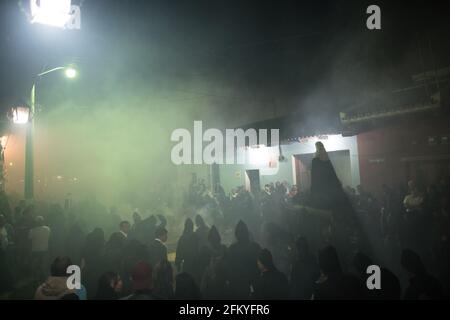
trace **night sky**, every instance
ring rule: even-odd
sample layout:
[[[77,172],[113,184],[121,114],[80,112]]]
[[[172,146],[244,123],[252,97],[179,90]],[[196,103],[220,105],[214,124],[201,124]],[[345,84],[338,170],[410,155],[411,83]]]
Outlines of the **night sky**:
[[[68,91],[76,102],[83,103],[109,95],[111,82],[123,90],[132,90],[134,83],[171,82],[189,81],[194,77],[221,87],[221,82],[233,83],[240,89],[232,94],[218,93],[213,90],[190,91],[182,86],[167,87],[167,93],[163,98],[170,98],[174,92],[181,93],[185,90],[188,98],[204,96],[228,101],[239,110],[244,108],[257,117],[283,114],[313,101],[316,107],[319,96],[323,107],[343,108],[377,92],[406,86],[411,74],[432,68],[445,66],[449,50],[449,24],[443,1],[376,1],[382,11],[382,31],[370,31],[365,28],[367,1],[150,1],[87,0],[73,2],[81,5],[83,28],[79,31],[64,31],[27,23],[25,15],[21,12],[17,1],[2,1],[0,11],[1,78],[0,101],[3,109],[27,99],[33,75],[45,66],[53,66],[74,60],[82,71],[83,82],[68,84],[54,76],[44,80],[58,87],[59,94],[51,96],[51,105],[66,96]],[[434,56],[432,60],[428,50],[431,41]],[[45,102],[47,98],[43,92],[40,98]],[[23,1],[23,6],[28,9],[28,1]],[[419,46],[423,51],[421,60]]]

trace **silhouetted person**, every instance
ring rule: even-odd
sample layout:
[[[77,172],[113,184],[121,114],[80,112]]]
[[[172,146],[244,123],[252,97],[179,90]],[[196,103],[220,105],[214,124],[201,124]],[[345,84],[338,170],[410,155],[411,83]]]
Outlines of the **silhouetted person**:
[[[273,262],[272,256],[269,250],[263,249],[258,256],[257,265],[261,273],[258,279],[255,284],[255,290],[254,297],[257,299],[269,299],[273,300],[278,299],[287,299],[289,295],[289,289],[288,282],[287,278],[282,272],[278,271]]]
[[[163,259],[155,266],[154,271],[154,288],[153,293],[162,299],[172,299],[174,294],[173,289],[173,272],[172,267],[170,263],[167,259]]]
[[[320,275],[319,267],[315,256],[309,251],[309,247],[306,238],[299,237],[296,242],[296,257],[292,266],[291,277],[291,294],[293,298],[306,300],[311,298],[314,291],[315,283]]]
[[[155,232],[155,238],[150,244],[148,250],[149,248],[149,254],[150,264],[154,269],[156,265],[156,264],[163,260],[167,260],[167,248],[165,245],[166,240],[167,242],[168,232],[166,229],[162,227],[158,227],[156,231]]]
[[[32,262],[32,266],[33,272],[36,278],[40,281],[44,279],[48,268],[49,250],[50,228],[44,224],[44,218],[41,216],[37,216],[35,220],[36,226],[29,231],[29,237],[31,242]]]
[[[257,243],[250,241],[250,237],[248,229],[245,223],[240,220],[236,226],[235,232],[236,242],[232,244],[229,248],[227,259],[229,284],[230,286],[230,294],[236,299],[245,299],[249,298],[251,287],[253,285],[259,274],[257,266],[257,258],[260,251],[260,247]]]
[[[88,292],[89,298],[95,297],[98,279],[104,270],[106,262],[110,262],[107,265],[111,268],[120,264],[118,261],[121,250],[115,251],[111,248],[109,252],[111,260],[105,261],[105,242],[104,233],[101,228],[95,228],[92,232],[87,235],[82,252],[82,257],[85,265],[82,271],[82,276]]]
[[[401,265],[411,276],[409,280],[409,284],[404,293],[404,300],[426,300],[443,299],[443,290],[441,285],[436,278],[428,274],[426,269],[422,262],[421,258],[413,251],[408,249],[402,250],[401,261]]]
[[[227,249],[226,246],[221,243],[221,237],[216,227],[212,226],[208,235],[208,246],[211,251],[211,257],[213,258],[224,257],[226,253]]]
[[[178,270],[189,273],[192,275],[195,271],[196,267],[196,260],[198,252],[198,239],[194,231],[194,223],[189,217],[185,222],[183,233],[180,238],[177,244],[175,264]]]
[[[314,295],[314,299],[321,300],[326,300],[341,299],[341,294],[340,289],[341,280],[343,276],[340,262],[335,248],[331,246],[327,246],[319,252],[318,260],[319,266],[321,273],[320,278],[316,282],[316,287]]]
[[[78,224],[74,224],[69,230],[69,234],[66,240],[66,252],[72,259],[74,263],[79,265],[81,261],[83,248],[85,243],[85,236],[82,230]]]
[[[176,284],[174,296],[174,299],[179,300],[196,300],[201,299],[201,295],[198,287],[193,277],[190,274],[182,272],[176,276]]]
[[[208,236],[210,228],[208,227],[201,216],[197,214],[195,217],[195,222],[197,229],[196,227],[195,233],[198,239],[199,243],[199,247],[204,246],[202,245],[207,245],[208,240]]]
[[[341,196],[343,192],[341,184],[336,174],[332,164],[328,157],[328,155],[321,141],[315,143],[316,149],[316,154],[312,161],[311,172],[311,194],[314,205],[320,207],[331,209]]]
[[[105,263],[109,269],[114,270],[120,271],[121,269],[124,256],[123,252],[125,247],[126,243],[125,237],[117,232],[114,232],[110,237],[108,241],[105,246]]]
[[[119,275],[116,272],[110,271],[101,275],[98,282],[97,294],[95,298],[97,300],[117,300],[122,290],[122,281]]]
[[[130,234],[131,227],[130,223],[127,221],[122,221],[119,225],[119,231],[117,232],[118,234],[119,235],[123,237],[123,241],[126,241],[128,238],[129,232]]]
[[[211,258],[210,263],[206,269],[203,276],[201,284],[201,290],[202,294],[205,299],[219,300],[224,299],[229,299],[234,298],[230,295],[229,288],[227,278],[228,273],[226,261],[226,256],[222,257],[216,257]]]
[[[136,211],[134,212],[133,213],[133,224],[131,228],[130,227],[129,235],[130,239],[135,239],[141,242],[144,242],[143,225],[143,221],[140,214]]]

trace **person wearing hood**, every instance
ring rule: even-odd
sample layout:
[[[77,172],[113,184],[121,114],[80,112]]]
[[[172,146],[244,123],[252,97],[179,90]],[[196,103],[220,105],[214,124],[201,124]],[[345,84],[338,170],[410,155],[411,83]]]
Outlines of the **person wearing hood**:
[[[256,284],[254,297],[257,299],[269,299],[273,300],[280,299],[287,299],[289,295],[289,289],[288,280],[286,276],[275,267],[273,260],[272,255],[268,249],[262,249],[258,257],[257,265],[261,273]]]
[[[195,217],[195,222],[197,229],[196,227],[195,233],[198,239],[199,243],[199,247],[201,247],[208,244],[208,236],[210,229],[206,224],[204,220],[201,215],[197,214]]]
[[[410,275],[409,284],[404,293],[404,300],[436,300],[443,299],[444,297],[443,289],[441,283],[433,276],[428,273],[419,255],[415,252],[409,249],[402,250],[401,259],[401,265]]]
[[[176,268],[179,272],[183,271],[191,274],[195,271],[196,267],[196,260],[198,252],[198,240],[196,235],[194,232],[194,224],[191,218],[187,218],[185,222],[183,233],[179,239],[177,245],[175,263]]]
[[[67,269],[72,263],[69,257],[57,257],[53,262],[51,266],[50,275],[45,282],[38,287],[35,293],[35,300],[55,300],[66,299],[66,297],[76,295],[79,300],[86,300],[86,289],[82,284],[80,289],[69,289],[67,285],[68,276]]]
[[[211,251],[212,258],[215,258],[224,257],[228,248],[225,245],[221,243],[221,237],[216,227],[213,225],[210,230],[209,234],[208,235],[208,242],[209,248]]]
[[[235,232],[236,242],[232,244],[229,248],[226,260],[227,260],[229,285],[231,295],[237,299],[248,299],[252,290],[254,283],[258,276],[257,259],[261,247],[256,243],[250,240],[250,235],[247,226],[243,221],[239,221],[236,227]]]

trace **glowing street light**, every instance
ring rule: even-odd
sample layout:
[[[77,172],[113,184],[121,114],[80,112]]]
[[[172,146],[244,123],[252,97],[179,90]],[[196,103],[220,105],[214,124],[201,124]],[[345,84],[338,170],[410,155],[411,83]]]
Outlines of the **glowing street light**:
[[[11,121],[15,124],[24,124],[28,123],[31,117],[30,116],[30,108],[27,106],[21,106],[19,107],[13,107],[11,111]]]
[[[71,79],[76,77],[77,75],[77,70],[71,67],[69,67],[65,69],[65,75],[66,77]]]
[[[34,155],[33,144],[34,122],[36,95],[36,81],[32,84],[31,95],[31,103],[30,108],[26,107],[17,107],[12,109],[12,120],[15,124],[27,124],[25,154],[25,186],[24,195],[26,200],[32,200],[34,196]],[[60,70],[64,70],[65,77],[72,79],[77,76],[77,71],[72,65],[67,67],[58,67],[39,73],[35,79],[38,80],[43,76],[52,72]]]

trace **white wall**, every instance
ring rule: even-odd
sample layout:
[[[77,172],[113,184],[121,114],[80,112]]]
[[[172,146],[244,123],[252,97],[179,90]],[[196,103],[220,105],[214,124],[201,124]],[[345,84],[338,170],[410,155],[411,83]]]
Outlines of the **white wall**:
[[[251,160],[247,154],[247,163],[243,165],[220,165],[220,179],[222,185],[227,192],[236,186],[245,184],[245,170],[252,169],[260,169],[261,186],[269,182],[282,181],[287,181],[290,185],[294,184],[295,176],[295,167],[293,163],[293,155],[315,153],[315,143],[321,140],[328,152],[344,150],[348,150],[350,158],[351,182],[351,187],[356,187],[360,182],[357,142],[356,137],[343,137],[340,135],[329,135],[326,140],[315,137],[299,142],[294,142],[288,145],[281,146],[283,156],[287,159],[283,162],[278,162],[277,168],[270,168],[262,158],[268,154],[274,154],[278,155],[278,147],[268,148],[269,152],[267,153],[257,151],[255,156],[250,155]]]

